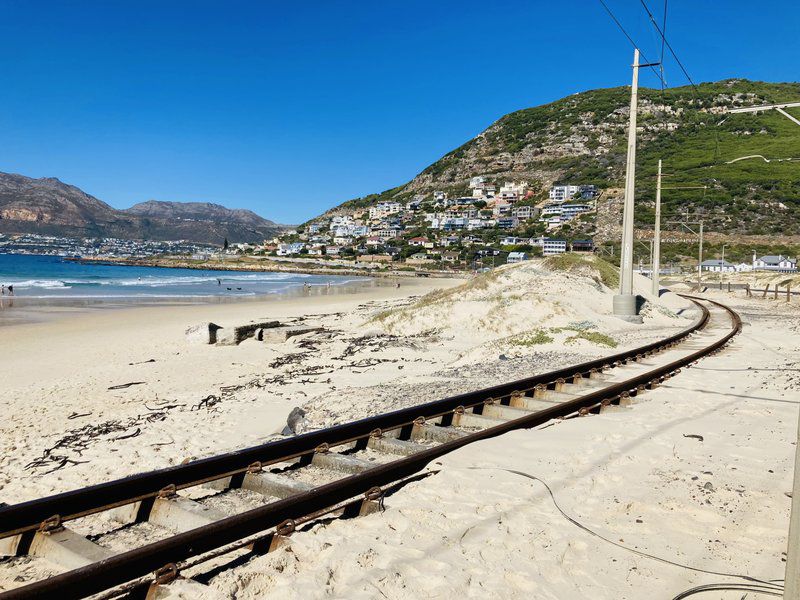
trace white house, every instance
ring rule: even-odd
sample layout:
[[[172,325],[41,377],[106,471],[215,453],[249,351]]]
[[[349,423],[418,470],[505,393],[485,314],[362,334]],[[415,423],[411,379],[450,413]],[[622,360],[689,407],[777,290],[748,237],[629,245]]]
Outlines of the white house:
[[[526,241],[525,239],[514,236],[506,236],[500,240],[500,245],[516,245],[525,243]]]
[[[379,229],[372,232],[377,236],[383,239],[397,238],[401,232],[397,229],[393,228],[385,228],[383,229]]]
[[[382,202],[369,209],[369,218],[372,220],[378,220],[386,217],[392,214],[396,214],[402,210],[401,204],[397,202]]]
[[[701,262],[701,270],[712,272],[736,272],[736,267],[730,262],[716,259],[711,259]]]
[[[567,244],[566,240],[546,238],[547,237],[540,237],[538,238],[531,238],[530,243],[541,247],[545,256],[565,253],[567,250]]]
[[[562,204],[562,216],[569,220],[573,218],[578,215],[591,211],[592,207],[586,204]]]
[[[330,229],[335,229],[339,227],[348,227],[354,225],[354,218],[350,215],[341,215],[339,216],[334,216],[331,220],[330,225]]]
[[[510,252],[507,258],[507,263],[511,264],[525,261],[529,259],[528,255],[524,252]]]
[[[766,255],[756,259],[754,254],[753,261],[753,269],[756,270],[791,271],[797,271],[797,260],[779,255]]]
[[[499,188],[499,196],[501,200],[513,202],[523,197],[527,188],[527,182],[513,183],[515,182],[506,182]]]
[[[519,206],[512,209],[512,215],[522,220],[527,220],[533,218],[535,214],[535,209],[531,206]]]
[[[306,244],[300,243],[291,243],[289,244],[279,244],[276,253],[280,256],[285,256],[298,254],[304,250]]]
[[[580,191],[580,186],[574,185],[553,185],[549,191],[549,197],[551,201],[563,202],[572,198],[577,193]]]

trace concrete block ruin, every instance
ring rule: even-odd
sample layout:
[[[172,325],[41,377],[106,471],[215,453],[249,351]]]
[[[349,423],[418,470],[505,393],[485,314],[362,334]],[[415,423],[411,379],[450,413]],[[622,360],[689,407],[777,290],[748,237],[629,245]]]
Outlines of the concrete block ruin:
[[[211,323],[203,323],[189,327],[185,333],[187,340],[191,343],[223,345],[237,345],[246,339],[251,338],[267,343],[282,343],[294,336],[309,333],[322,331],[325,329],[320,325],[314,324],[292,325],[283,324],[279,321],[266,321],[228,327],[224,327]]]

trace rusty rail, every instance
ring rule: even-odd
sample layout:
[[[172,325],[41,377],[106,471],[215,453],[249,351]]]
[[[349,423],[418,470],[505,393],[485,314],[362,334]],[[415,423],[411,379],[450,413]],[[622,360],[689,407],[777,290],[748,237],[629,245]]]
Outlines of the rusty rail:
[[[515,429],[535,427],[553,419],[592,409],[626,395],[636,396],[637,392],[676,373],[683,367],[721,348],[742,329],[741,320],[735,312],[719,303],[703,299],[727,311],[732,319],[732,329],[728,334],[706,347],[682,358],[627,380],[537,412],[476,432],[360,473],[169,538],[0,594],[2,600],[17,600],[46,597],[81,598],[107,590],[158,570],[279,526],[289,520],[296,520],[367,493],[374,488],[387,485],[419,472],[433,460],[470,443],[498,436]],[[705,326],[709,319],[709,310],[697,302],[700,298],[685,295],[701,308],[702,317],[687,329],[662,341],[595,361],[549,373],[332,428],[186,465],[136,476],[31,502],[0,509],[0,518],[10,515],[16,519],[16,530],[26,530],[39,514],[51,514],[63,502],[88,514],[96,511],[122,490],[129,491],[125,503],[150,494],[153,487],[182,480],[181,487],[186,487],[190,481],[206,481],[226,476],[234,465],[251,464],[255,455],[274,462],[278,456],[302,456],[323,442],[340,444],[367,436],[376,427],[385,430],[400,427],[427,413],[436,416],[451,414],[464,407],[481,405],[488,398],[507,398],[514,391],[630,360],[664,347],[668,347]],[[97,493],[107,494],[100,499],[94,497]]]

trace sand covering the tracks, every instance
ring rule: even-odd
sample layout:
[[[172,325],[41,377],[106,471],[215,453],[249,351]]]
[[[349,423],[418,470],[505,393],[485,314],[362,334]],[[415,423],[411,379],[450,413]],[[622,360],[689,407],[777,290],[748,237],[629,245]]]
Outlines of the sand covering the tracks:
[[[188,457],[200,457],[241,448],[275,438],[291,409],[300,405],[307,411],[306,429],[321,427],[538,373],[645,343],[686,327],[694,315],[682,312],[687,303],[671,295],[649,300],[643,326],[629,325],[610,316],[613,285],[603,264],[590,257],[568,261],[539,261],[503,267],[465,281],[418,280],[350,295],[224,305],[147,307],[110,311],[96,311],[41,323],[4,327],[3,399],[7,417],[0,426],[0,501],[12,503],[177,463]],[[308,320],[322,325],[326,330],[293,337],[284,343],[266,344],[249,339],[238,346],[217,347],[189,343],[183,333],[188,326],[209,320],[223,325],[270,318]],[[35,569],[23,562],[0,564],[0,589],[21,584],[15,578],[35,577]],[[643,294],[648,281],[636,280]]]
[[[745,330],[731,347],[673,378],[629,409],[597,416],[567,420],[536,431],[519,431],[460,449],[433,464],[441,473],[410,486],[386,500],[386,511],[351,522],[340,520],[294,537],[291,550],[260,558],[220,576],[213,584],[225,598],[466,598],[609,599],[671,598],[696,584],[745,582],[733,573],[769,580],[783,577],[795,434],[800,386],[800,328],[797,307],[768,301],[747,301],[720,294],[716,297],[740,308]],[[716,598],[742,598],[743,591],[707,595]]]
[[[301,406],[308,411],[307,428],[323,426],[530,374],[636,345],[688,325],[688,317],[674,314],[685,302],[665,298],[647,309],[646,325],[637,327],[610,317],[612,290],[605,286],[595,265],[582,261],[555,269],[540,261],[504,267],[465,281],[417,280],[345,296],[315,297],[273,302],[181,307],[169,306],[93,312],[50,322],[4,327],[2,333],[6,350],[3,360],[3,400],[7,417],[0,426],[0,500],[10,503],[179,462],[190,456],[204,456],[261,442],[280,431],[291,408]],[[204,321],[228,324],[268,318],[302,318],[322,324],[326,331],[297,336],[277,345],[249,340],[231,347],[189,344],[183,334],[186,327]]]

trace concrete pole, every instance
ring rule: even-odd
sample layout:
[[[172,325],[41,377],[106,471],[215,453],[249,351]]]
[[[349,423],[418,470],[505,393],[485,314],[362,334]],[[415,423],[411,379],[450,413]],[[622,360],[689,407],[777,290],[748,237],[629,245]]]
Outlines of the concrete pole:
[[[627,158],[622,229],[622,240],[620,270],[620,287],[619,294],[613,298],[613,314],[623,317],[635,317],[637,313],[636,298],[633,294],[633,238],[636,146],[636,137],[638,93],[639,50],[635,49],[634,54],[629,123]]]
[[[721,259],[722,263],[721,268],[721,273],[720,288],[721,290],[722,283],[726,279],[725,274],[725,251],[726,245],[725,243],[722,247],[722,255]]]
[[[798,418],[797,444],[795,450],[794,478],[789,529],[788,538],[786,570],[785,568],[784,600],[798,600],[800,596],[800,412]]]
[[[655,206],[655,220],[653,246],[652,273],[652,294],[658,298],[660,287],[659,277],[660,271],[660,231],[661,209],[661,191],[662,169],[662,161],[658,160],[658,169],[656,195]]]
[[[700,221],[699,238],[699,251],[698,274],[698,290],[699,292],[702,285],[702,273],[703,251],[703,228],[704,224],[702,220]]]

